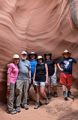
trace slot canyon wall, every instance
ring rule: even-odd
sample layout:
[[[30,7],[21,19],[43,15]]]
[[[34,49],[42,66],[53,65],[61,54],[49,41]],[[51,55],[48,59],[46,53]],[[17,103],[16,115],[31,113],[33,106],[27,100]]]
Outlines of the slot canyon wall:
[[[49,51],[53,53],[53,57],[55,58],[59,57],[64,49],[66,49],[70,50],[71,53],[72,51],[72,56],[76,58],[78,57],[78,11],[78,0],[0,0],[0,100],[3,100],[4,96],[5,98],[6,84],[6,66],[7,64],[11,59],[14,53],[16,53],[21,54],[19,53],[23,50],[33,51],[33,50],[37,52],[41,51],[46,52],[44,51]],[[77,79],[78,77],[77,70],[78,72],[78,67],[77,64],[74,68],[74,72],[73,76]]]

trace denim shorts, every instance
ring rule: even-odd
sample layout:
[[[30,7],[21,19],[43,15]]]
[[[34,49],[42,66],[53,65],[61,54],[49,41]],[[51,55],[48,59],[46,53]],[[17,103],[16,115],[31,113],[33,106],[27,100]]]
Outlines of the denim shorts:
[[[45,82],[43,82],[35,81],[34,84],[36,86],[40,86],[45,87]]]

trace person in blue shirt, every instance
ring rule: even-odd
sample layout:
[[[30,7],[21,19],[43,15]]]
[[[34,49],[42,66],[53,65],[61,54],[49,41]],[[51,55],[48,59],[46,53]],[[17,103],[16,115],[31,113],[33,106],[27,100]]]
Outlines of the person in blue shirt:
[[[36,57],[37,59],[37,54],[35,52],[31,52],[29,55],[29,57],[31,68],[31,82],[29,86],[28,93],[29,94],[30,89],[32,85],[33,85],[35,91],[35,86],[33,84],[33,79],[34,74],[37,63]]]
[[[77,63],[77,61],[73,58],[71,57],[71,53],[67,50],[66,49],[63,53],[63,58],[59,61],[58,66],[61,72],[60,77],[60,83],[62,84],[63,90],[64,99],[67,100],[68,100],[68,97],[72,98],[73,99],[74,99],[73,95],[71,93],[72,79],[72,73],[73,63]]]
[[[16,110],[17,112],[21,112],[21,104],[24,109],[25,107],[25,110],[28,110],[29,109],[28,104],[27,97],[28,99],[28,92],[29,84],[31,81],[31,67],[30,63],[27,59],[28,54],[27,53],[26,51],[22,51],[21,54],[21,58],[18,65],[19,69],[19,72],[16,84],[16,90],[17,88],[20,92],[16,99]]]

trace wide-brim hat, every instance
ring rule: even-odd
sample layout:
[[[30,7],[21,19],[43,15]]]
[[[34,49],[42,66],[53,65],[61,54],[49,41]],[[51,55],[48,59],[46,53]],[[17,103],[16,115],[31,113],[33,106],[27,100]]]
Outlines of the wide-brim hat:
[[[52,56],[52,54],[53,53],[48,52],[44,53],[45,58],[47,56]]]
[[[67,49],[65,50],[64,50],[62,54],[64,55],[65,54],[71,54],[71,51],[70,53]]]
[[[36,52],[30,52],[29,55],[36,55]]]

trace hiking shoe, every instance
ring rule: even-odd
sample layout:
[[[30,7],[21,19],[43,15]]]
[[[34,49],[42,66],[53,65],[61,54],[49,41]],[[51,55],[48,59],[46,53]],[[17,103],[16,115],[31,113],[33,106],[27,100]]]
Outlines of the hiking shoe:
[[[63,100],[68,101],[68,98],[66,97],[63,98],[65,99]]]
[[[74,97],[70,91],[68,91],[68,97],[72,99],[74,99]]]
[[[10,111],[8,111],[9,114],[13,114],[12,115],[17,113],[18,112],[14,109]]]
[[[40,106],[40,104],[38,103],[36,103],[34,109],[38,109]]]
[[[17,107],[16,110],[18,113],[22,111],[21,110],[20,107]]]
[[[26,110],[30,109],[29,108],[29,107],[26,103],[24,106],[25,111]]]
[[[57,91],[56,93],[55,91],[53,96],[55,97],[58,97]]]

